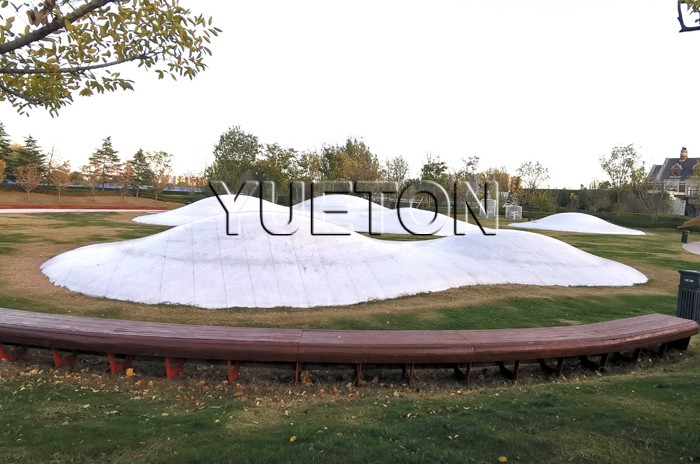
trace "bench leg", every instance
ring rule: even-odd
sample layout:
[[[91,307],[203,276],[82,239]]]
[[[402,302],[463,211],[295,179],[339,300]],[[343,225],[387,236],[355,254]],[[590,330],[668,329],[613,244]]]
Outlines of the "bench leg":
[[[233,384],[238,378],[240,374],[240,369],[241,367],[239,362],[235,360],[235,368],[233,362],[229,360],[227,364],[228,383]]]
[[[557,377],[560,377],[562,373],[565,357],[561,357],[557,358],[557,362],[556,367],[552,367],[546,364],[545,359],[537,359],[543,372],[549,375],[553,375]]]
[[[166,375],[169,380],[181,373],[184,368],[185,360],[180,360],[177,365],[178,366],[172,367],[170,358],[166,358],[165,362],[166,364]]]
[[[363,380],[362,373],[362,364],[357,362],[356,367],[356,372],[355,385],[359,387],[361,384]]]
[[[507,378],[516,382],[519,374],[520,361],[516,360],[514,363],[514,367],[512,371],[505,367],[504,363],[500,361],[498,363],[499,370],[503,376]]]
[[[296,362],[295,369],[295,384],[296,386],[299,382],[302,369],[302,366],[300,362]]]
[[[604,371],[606,367],[609,357],[609,353],[604,354],[600,355],[600,361],[596,363],[596,362],[592,361],[585,355],[579,356],[580,361],[582,366],[585,368],[598,371]]]
[[[64,366],[72,366],[78,358],[79,353],[76,351],[72,352],[72,354],[65,357],[62,357],[58,350],[54,348],[51,348],[55,367],[60,368]]]
[[[412,383],[414,376],[414,364],[404,364],[403,368],[402,369],[402,379],[407,381],[409,385]]]
[[[455,376],[458,380],[464,381],[465,386],[468,386],[469,384],[472,368],[472,363],[465,363],[465,370],[466,371],[462,372],[461,367],[462,365],[458,363],[454,368],[454,372]]]
[[[108,353],[108,357],[110,368],[111,373],[114,374],[124,371],[130,367],[133,359],[132,355],[127,355],[122,362],[117,362],[117,359],[115,355],[111,353]]]
[[[7,360],[11,361],[19,358],[25,354],[27,349],[25,346],[20,346],[11,351],[5,351],[3,344],[0,344],[0,360]]]

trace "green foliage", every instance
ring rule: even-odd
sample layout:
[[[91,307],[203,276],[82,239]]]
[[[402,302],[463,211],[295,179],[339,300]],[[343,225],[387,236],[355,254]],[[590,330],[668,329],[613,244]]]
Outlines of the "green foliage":
[[[610,178],[611,185],[613,189],[620,189],[631,184],[634,174],[639,168],[641,164],[641,157],[635,150],[634,145],[631,144],[626,146],[619,146],[613,148],[609,157],[601,156],[600,163],[603,170],[607,173]]]
[[[113,181],[118,171],[120,160],[117,151],[112,147],[111,136],[109,136],[103,140],[101,147],[92,154],[89,159],[89,164],[98,168],[100,177],[98,182],[102,184],[103,191],[106,183]]]
[[[397,182],[400,190],[408,178],[410,171],[410,167],[408,162],[403,156],[399,155],[390,159],[385,162],[385,170],[386,180],[390,181]]]
[[[211,21],[180,6],[178,0],[135,0],[128,2],[113,0],[47,0],[37,6],[21,2],[3,1],[0,8],[0,99],[9,101],[21,114],[31,107],[45,107],[55,116],[59,109],[72,102],[74,95],[88,96],[98,93],[133,89],[133,82],[111,68],[123,63],[136,62],[141,67],[152,70],[161,78],[169,76],[174,79],[185,77],[192,78],[207,67],[203,61],[211,52],[207,45],[220,31]]]
[[[549,178],[549,170],[538,161],[535,162],[529,161],[528,162],[524,162],[518,167],[516,171],[521,180],[523,188],[531,192],[541,187],[542,183],[546,182]]]
[[[234,126],[221,135],[219,141],[214,149],[214,162],[206,169],[206,177],[211,181],[224,181],[230,189],[238,189],[241,183],[255,178],[255,164],[260,154],[261,146],[256,136],[245,132],[238,126]]]
[[[355,138],[348,138],[344,145],[327,145],[323,147],[321,157],[320,173],[323,180],[339,181],[343,180],[358,181],[365,181],[380,180],[383,174],[381,168],[378,158],[363,141]]]
[[[262,154],[262,158],[256,163],[256,175],[260,180],[273,182],[276,188],[273,202],[276,202],[281,198],[289,202],[289,182],[298,178],[297,160],[298,156],[297,152],[293,149],[283,147],[277,144],[266,144]],[[266,196],[270,193],[266,190]]]
[[[523,192],[521,204],[526,205],[530,210],[539,211],[554,211],[554,204],[556,199],[554,195],[548,191],[544,190],[536,190],[529,192]]]
[[[143,150],[139,149],[134,155],[131,160],[132,172],[132,185],[135,189],[137,198],[141,189],[152,185],[154,174]]]
[[[150,152],[145,154],[149,167],[153,173],[152,184],[155,200],[157,201],[159,195],[163,190],[167,184],[171,172],[173,156],[169,153],[164,151],[158,151],[156,152]]]
[[[0,160],[4,161],[7,166],[8,162],[8,158],[10,151],[10,141],[9,134],[7,133],[3,123],[0,121]]]
[[[441,160],[439,155],[434,156],[429,152],[426,156],[426,160],[422,167],[421,166],[420,176],[422,180],[430,180],[436,182],[444,187],[448,187],[450,183],[449,181],[448,168],[445,162]]]

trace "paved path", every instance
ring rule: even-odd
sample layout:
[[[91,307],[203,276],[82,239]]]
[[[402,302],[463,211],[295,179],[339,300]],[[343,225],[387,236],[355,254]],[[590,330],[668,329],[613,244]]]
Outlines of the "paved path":
[[[77,208],[73,209],[0,209],[0,214],[23,214],[46,213],[55,213],[78,212],[86,212],[90,213],[101,212],[162,212],[163,210],[153,209],[155,210],[131,209],[82,209]]]
[[[700,242],[693,242],[691,243],[683,244],[682,246],[684,250],[695,254],[700,255]]]

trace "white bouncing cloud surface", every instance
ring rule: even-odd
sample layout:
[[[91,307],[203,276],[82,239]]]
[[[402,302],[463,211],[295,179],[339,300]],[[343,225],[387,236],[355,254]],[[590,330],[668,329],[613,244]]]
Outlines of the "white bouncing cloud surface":
[[[313,198],[313,218],[326,222],[319,222],[319,229],[314,232],[325,233],[325,223],[333,224],[357,232],[369,233],[406,234],[412,233],[442,236],[454,235],[454,218],[441,214],[414,208],[401,208],[400,217],[398,210],[393,210],[372,202],[371,231],[370,226],[369,200],[355,196],[340,194],[332,194]],[[165,212],[136,217],[134,221],[148,224],[176,226],[222,214],[224,210],[216,197],[209,197],[189,205]],[[229,212],[260,212],[260,198],[240,194],[237,199],[234,195],[219,195]],[[311,215],[311,199],[293,206],[293,215]],[[289,213],[289,208],[263,200],[263,214],[270,212]],[[458,233],[479,229],[475,225],[457,219]]]
[[[522,231],[500,231],[496,236],[484,236],[479,231],[441,239],[412,242],[392,242],[365,237],[331,224],[323,224],[324,229],[350,235],[336,236],[315,236],[310,233],[310,217],[303,217],[298,232],[285,236],[268,235],[261,227],[259,213],[239,213],[241,236],[227,236],[225,215],[189,223],[151,236],[133,240],[87,246],[61,254],[43,264],[42,270],[54,284],[88,295],[150,304],[169,303],[207,308],[257,307],[305,307],[345,305],[470,285],[493,284],[513,284],[579,286],[627,286],[646,282],[646,277],[631,267],[586,253],[553,238]]]
[[[599,234],[630,235],[645,235],[644,232],[628,228],[617,226],[597,217],[591,215],[580,213],[559,213],[537,220],[526,222],[509,224],[510,227],[534,229]]]
[[[148,214],[134,218],[133,221],[146,224],[169,226],[177,226],[191,222],[224,214],[225,212],[217,197],[212,196],[184,206],[171,210],[154,214]],[[248,212],[260,212],[260,198],[241,194],[237,197],[234,195],[221,195],[219,196],[230,213]],[[263,212],[281,212],[288,211],[288,208],[263,200]]]

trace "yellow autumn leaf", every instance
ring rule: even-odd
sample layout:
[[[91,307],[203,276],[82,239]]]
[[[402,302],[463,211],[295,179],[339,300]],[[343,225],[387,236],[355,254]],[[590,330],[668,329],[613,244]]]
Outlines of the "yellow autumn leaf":
[[[125,372],[125,374],[127,377],[131,377],[134,376],[134,369],[132,368],[127,368]]]
[[[508,461],[507,457],[503,456],[501,456],[498,458],[498,462],[500,463],[504,463]]]
[[[291,437],[290,437],[289,441],[291,442],[289,443],[293,443],[297,440],[297,436],[295,435]]]

